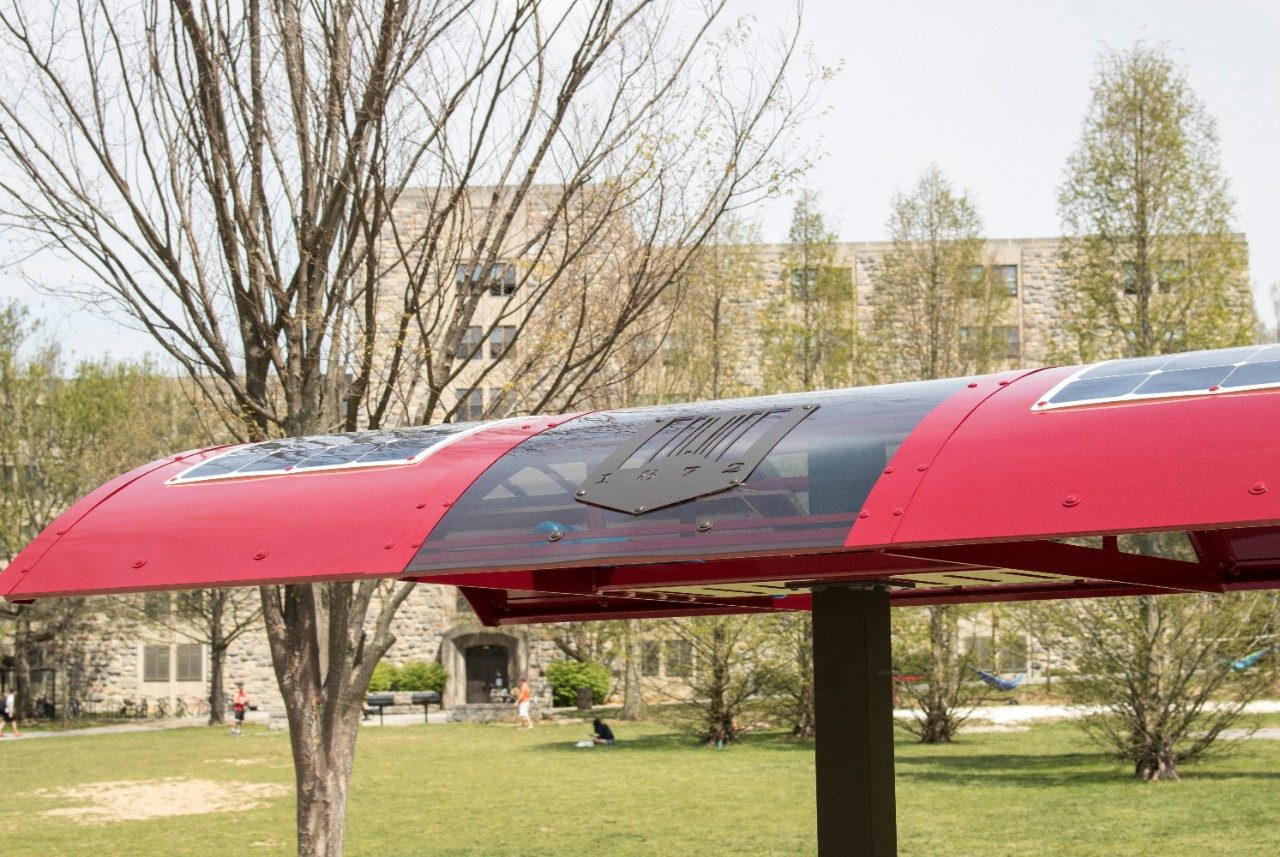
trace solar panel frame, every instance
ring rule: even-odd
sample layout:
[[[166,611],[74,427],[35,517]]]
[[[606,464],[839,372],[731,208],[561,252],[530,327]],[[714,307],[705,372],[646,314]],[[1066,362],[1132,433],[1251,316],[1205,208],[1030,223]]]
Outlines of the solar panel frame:
[[[1048,411],[1089,406],[1206,396],[1262,390],[1280,389],[1280,345],[1259,345],[1216,350],[1107,361],[1084,366],[1050,389],[1031,406],[1032,411]],[[1131,380],[1147,376],[1123,393],[1093,395],[1093,386],[1098,393],[1128,387]],[[1248,379],[1248,383],[1233,383],[1232,378]]]
[[[232,448],[188,468],[166,481],[165,485],[185,485],[263,477],[306,474],[418,464],[439,450],[478,431],[513,421],[503,420],[492,422],[462,423],[281,439]],[[267,462],[274,457],[280,457],[280,467],[247,469]],[[396,455],[384,457],[369,457],[389,447],[396,447]],[[232,469],[225,468],[226,462],[235,463],[237,459],[245,459]],[[309,455],[297,457],[297,453],[307,452],[307,446],[313,447]],[[330,457],[331,463],[314,463]],[[202,470],[215,471],[201,475]]]

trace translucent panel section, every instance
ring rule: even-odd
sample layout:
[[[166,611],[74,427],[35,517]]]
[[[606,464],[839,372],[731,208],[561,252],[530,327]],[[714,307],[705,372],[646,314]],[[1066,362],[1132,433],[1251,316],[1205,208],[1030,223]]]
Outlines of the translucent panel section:
[[[450,509],[409,566],[409,572],[464,568],[522,568],[593,563],[614,557],[631,562],[643,557],[691,559],[789,549],[840,546],[889,459],[923,416],[967,383],[967,378],[859,389],[619,411],[583,416],[529,438],[496,461]],[[630,478],[657,482],[679,480],[698,462],[723,461],[744,462],[738,484],[713,487],[712,492],[640,512],[591,503],[590,490],[600,478],[615,479],[630,467]],[[681,466],[661,471],[659,464],[674,459]],[[620,467],[601,469],[613,455]],[[649,461],[657,472],[647,476]]]
[[[1084,368],[1053,388],[1034,406],[1032,410],[1048,410],[1066,406],[1115,403],[1146,399],[1211,395],[1225,391],[1237,392],[1252,389],[1280,388],[1280,346],[1250,346],[1235,348],[1111,361]]]
[[[410,463],[422,460],[438,444],[481,428],[483,424],[458,424],[276,440],[233,449],[187,470],[168,482],[176,484],[255,476],[311,472],[343,468],[381,466]]]
[[[1117,543],[1118,549],[1124,553],[1168,559],[1190,562],[1198,562],[1198,556],[1187,532],[1161,532],[1157,533],[1127,534],[1118,536]]]

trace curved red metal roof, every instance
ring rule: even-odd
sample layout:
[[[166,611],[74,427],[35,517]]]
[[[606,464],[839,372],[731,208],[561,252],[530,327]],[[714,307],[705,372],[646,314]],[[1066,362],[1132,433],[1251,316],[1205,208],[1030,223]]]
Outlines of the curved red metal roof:
[[[0,575],[0,594],[11,601],[63,595],[382,577],[458,584],[489,623],[805,608],[811,586],[845,580],[887,580],[898,604],[1280,587],[1280,348],[1252,348],[849,390],[286,441],[201,451],[151,463],[95,490],[47,528]]]

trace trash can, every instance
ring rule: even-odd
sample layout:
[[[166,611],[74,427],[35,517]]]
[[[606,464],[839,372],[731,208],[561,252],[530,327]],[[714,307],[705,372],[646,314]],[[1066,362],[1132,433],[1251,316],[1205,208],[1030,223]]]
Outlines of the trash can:
[[[593,703],[593,698],[592,689],[583,687],[576,690],[576,702],[578,710],[587,710],[591,708]]]

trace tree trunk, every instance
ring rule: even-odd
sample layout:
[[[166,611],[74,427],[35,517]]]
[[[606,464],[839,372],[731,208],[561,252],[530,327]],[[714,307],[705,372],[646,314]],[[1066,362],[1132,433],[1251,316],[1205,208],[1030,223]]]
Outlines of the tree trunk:
[[[931,651],[929,683],[924,722],[920,741],[927,744],[950,743],[953,737],[949,711],[949,687],[951,680],[951,641],[947,626],[946,608],[941,606],[929,607],[930,621],[930,645]]]
[[[210,603],[208,634],[210,642],[209,726],[225,724],[225,700],[224,681],[225,659],[228,646],[223,635],[223,612],[225,592],[209,591]]]
[[[360,718],[360,705],[352,706],[331,724],[324,723],[317,712],[298,712],[296,706],[288,705],[291,746],[295,768],[297,801],[296,812],[298,857],[339,857],[343,854],[348,793],[353,766]]]
[[[348,794],[364,698],[374,667],[395,641],[388,627],[413,585],[403,585],[382,604],[371,635],[364,622],[376,584],[337,582],[319,586],[308,584],[260,587],[263,615],[274,669],[286,709],[295,771],[298,857],[342,857]]]
[[[30,622],[26,606],[20,604],[17,608],[16,624],[13,647],[13,663],[15,686],[15,707],[21,719],[30,719],[34,713],[34,703],[31,693],[30,654]]]
[[[618,719],[626,721],[642,720],[645,716],[647,707],[643,695],[641,668],[641,657],[640,624],[638,619],[626,620],[625,639],[624,686],[624,697],[622,709]]]
[[[1177,759],[1172,747],[1162,742],[1150,748],[1135,764],[1135,775],[1145,782],[1150,782],[1166,780],[1176,780],[1180,779],[1177,767]]]

